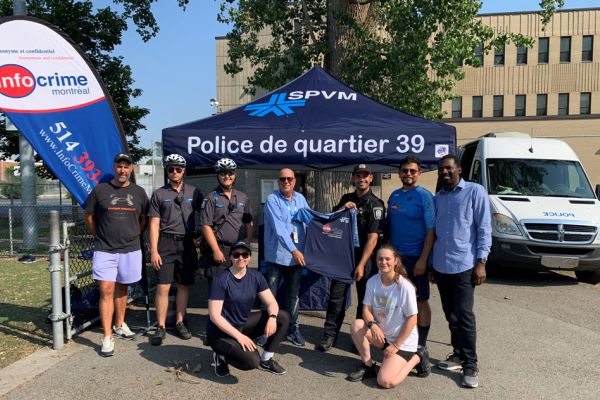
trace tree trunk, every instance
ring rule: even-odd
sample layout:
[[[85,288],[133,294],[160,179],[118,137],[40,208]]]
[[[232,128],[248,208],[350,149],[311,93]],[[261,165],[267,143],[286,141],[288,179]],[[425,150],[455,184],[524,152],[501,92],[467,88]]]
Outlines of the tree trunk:
[[[327,39],[329,52],[325,57],[324,68],[334,76],[339,78],[340,74],[340,63],[345,55],[345,44],[352,40],[352,35],[350,31],[344,27],[340,25],[335,16],[341,13],[345,13],[353,17],[355,20],[364,21],[368,18],[371,7],[370,3],[364,4],[360,4],[345,0],[329,0],[327,3]],[[314,186],[315,193],[314,202],[316,211],[330,212],[334,206],[338,203],[343,194],[352,190],[350,175],[348,172],[332,172],[316,171],[314,175]],[[357,159],[356,164],[360,163],[361,159]]]

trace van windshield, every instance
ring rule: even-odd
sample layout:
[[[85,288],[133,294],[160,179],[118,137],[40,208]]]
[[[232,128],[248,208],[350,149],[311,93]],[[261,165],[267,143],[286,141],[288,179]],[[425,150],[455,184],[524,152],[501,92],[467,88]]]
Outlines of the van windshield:
[[[558,160],[532,160],[502,159],[488,159],[487,167],[488,190],[490,194],[503,195],[521,195],[554,197],[595,198],[594,193],[579,162]]]

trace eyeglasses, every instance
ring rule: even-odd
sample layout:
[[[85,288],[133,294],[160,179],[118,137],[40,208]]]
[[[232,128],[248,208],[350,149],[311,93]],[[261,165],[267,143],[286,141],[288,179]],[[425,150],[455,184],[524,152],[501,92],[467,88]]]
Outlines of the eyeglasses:
[[[181,173],[183,170],[183,168],[179,167],[168,167],[167,169],[168,173],[172,173],[174,172]]]
[[[235,172],[220,172],[217,174],[221,177],[230,177],[235,176]]]
[[[417,174],[419,172],[418,169],[416,169],[402,168],[400,171],[405,174],[409,174],[409,173],[413,175]]]
[[[291,182],[296,178],[292,177],[279,177],[279,181],[283,183],[286,182]]]
[[[250,253],[246,252],[242,252],[244,253],[232,253],[231,256],[234,259],[239,259],[241,256],[243,259],[247,259],[250,257]]]

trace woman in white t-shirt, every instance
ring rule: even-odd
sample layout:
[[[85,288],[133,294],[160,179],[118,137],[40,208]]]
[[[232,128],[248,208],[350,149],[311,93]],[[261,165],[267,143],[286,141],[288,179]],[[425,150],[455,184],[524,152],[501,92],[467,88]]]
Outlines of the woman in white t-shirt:
[[[368,280],[363,305],[363,319],[355,320],[351,329],[352,339],[360,355],[362,361],[358,368],[346,377],[350,381],[360,381],[364,379],[377,377],[378,384],[384,388],[392,388],[401,383],[413,368],[417,368],[417,376],[424,377],[430,374],[429,358],[425,347],[418,347],[417,318],[417,304],[414,284],[411,283],[396,251],[392,245],[382,245],[377,253],[377,266],[380,272]],[[384,359],[378,373],[374,362],[371,357],[370,345],[383,350]]]

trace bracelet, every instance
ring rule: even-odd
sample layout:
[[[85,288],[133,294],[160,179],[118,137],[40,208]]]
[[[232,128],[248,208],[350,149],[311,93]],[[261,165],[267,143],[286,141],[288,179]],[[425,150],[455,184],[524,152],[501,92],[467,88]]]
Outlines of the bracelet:
[[[390,343],[399,351],[401,349],[393,342]]]
[[[277,315],[276,314],[273,314],[269,315],[269,318],[272,318],[276,319],[277,317]]]

